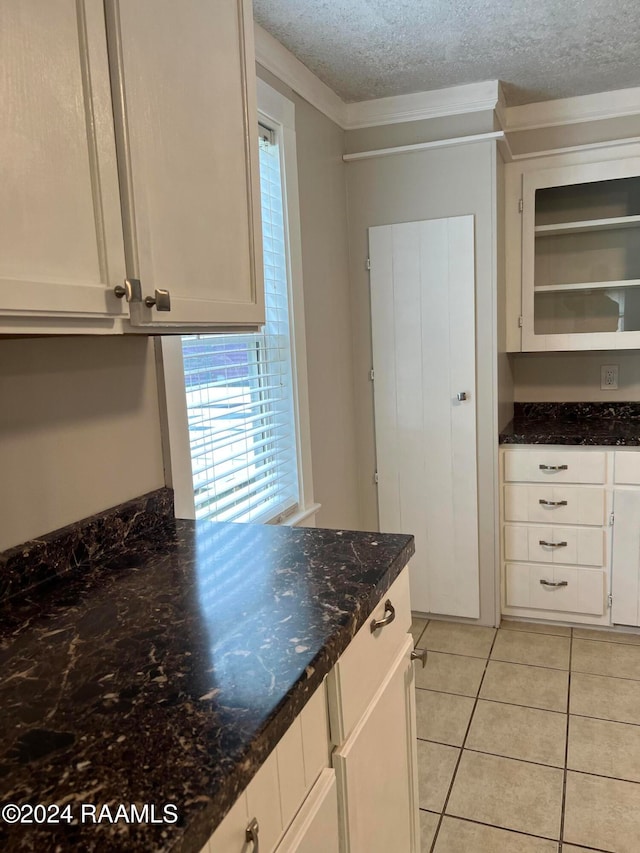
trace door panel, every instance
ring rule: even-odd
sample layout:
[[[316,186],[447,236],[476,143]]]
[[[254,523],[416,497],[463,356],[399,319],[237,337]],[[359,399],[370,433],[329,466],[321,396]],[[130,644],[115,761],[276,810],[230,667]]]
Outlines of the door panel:
[[[614,494],[614,511],[615,523],[613,531],[612,570],[612,621],[615,623],[635,626],[640,625],[640,489],[615,489]]]
[[[411,567],[412,607],[419,611],[478,618],[479,606],[475,376],[475,317],[474,217],[468,216],[369,228],[375,415],[380,530],[412,533],[416,538],[416,554]],[[458,392],[467,396],[458,401]]]
[[[89,318],[96,323],[96,331],[110,329],[114,317],[127,316],[127,307],[112,291],[124,278],[124,252],[104,14],[102,0],[54,0],[44,3],[33,0],[22,0],[18,3],[0,4],[0,50],[7,73],[0,77],[0,100],[3,104],[3,119],[0,125],[0,184],[0,310],[8,327],[22,317],[24,325],[45,317]]]

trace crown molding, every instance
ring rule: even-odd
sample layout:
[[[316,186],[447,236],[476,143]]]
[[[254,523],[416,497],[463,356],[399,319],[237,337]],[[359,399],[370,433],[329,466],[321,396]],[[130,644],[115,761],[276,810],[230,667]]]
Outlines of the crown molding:
[[[495,109],[501,99],[501,89],[499,81],[495,80],[411,94],[388,97],[346,105],[346,129],[354,129],[449,116]]]
[[[342,128],[346,130],[498,109],[500,116],[504,110],[504,101],[499,81],[489,81],[405,95],[395,96],[348,104],[314,74],[286,48],[258,24],[254,22],[256,61]]]
[[[509,132],[532,130],[580,123],[597,120],[606,120],[640,113],[640,87],[626,89],[510,107],[504,110],[504,129]]]
[[[338,125],[344,129],[346,121],[346,104],[339,96],[315,75],[286,48],[258,24],[254,21],[254,29],[256,61]]]

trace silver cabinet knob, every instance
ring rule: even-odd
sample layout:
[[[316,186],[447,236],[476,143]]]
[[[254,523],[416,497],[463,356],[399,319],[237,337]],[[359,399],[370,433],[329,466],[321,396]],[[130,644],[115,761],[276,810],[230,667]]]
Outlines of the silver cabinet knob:
[[[466,401],[468,398],[467,392],[458,392],[456,396],[457,396],[457,400],[461,402]]]
[[[423,668],[426,666],[427,660],[427,650],[421,650],[415,649],[411,651],[410,657],[412,661],[416,660],[420,660]]]
[[[170,292],[166,290],[156,289],[153,297],[151,296],[146,297],[144,301],[146,306],[150,308],[155,306],[157,310],[167,312],[171,310]]]
[[[127,302],[131,303],[142,302],[142,292],[140,279],[126,279],[123,285],[117,285],[114,289],[114,293],[117,298],[126,298]]]

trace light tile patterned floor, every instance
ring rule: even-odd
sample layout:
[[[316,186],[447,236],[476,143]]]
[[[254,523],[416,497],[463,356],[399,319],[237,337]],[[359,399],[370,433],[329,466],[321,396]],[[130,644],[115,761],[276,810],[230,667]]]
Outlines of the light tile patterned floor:
[[[419,784],[422,853],[640,853],[640,635],[506,621],[497,629],[415,618],[412,631],[416,647],[429,650],[426,669],[416,668]]]

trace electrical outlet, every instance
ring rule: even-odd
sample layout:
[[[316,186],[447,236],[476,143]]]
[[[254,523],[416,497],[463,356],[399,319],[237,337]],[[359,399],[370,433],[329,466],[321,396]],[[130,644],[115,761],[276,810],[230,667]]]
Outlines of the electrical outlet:
[[[619,365],[601,365],[601,390],[614,390],[618,389],[618,375]]]

